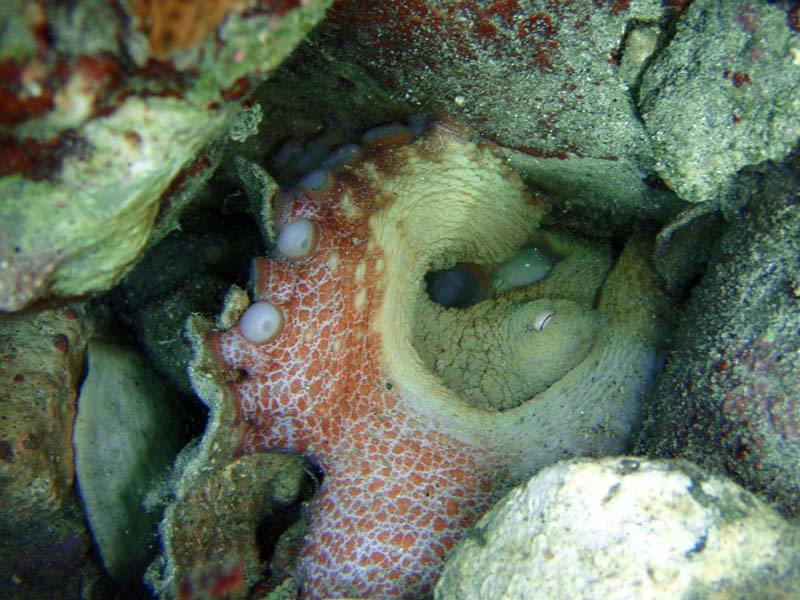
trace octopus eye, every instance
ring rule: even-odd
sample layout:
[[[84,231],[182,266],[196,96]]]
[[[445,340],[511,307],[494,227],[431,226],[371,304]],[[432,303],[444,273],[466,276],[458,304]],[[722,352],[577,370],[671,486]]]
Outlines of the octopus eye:
[[[487,270],[480,265],[472,263],[459,263],[450,269],[430,272],[426,277],[428,295],[431,300],[447,308],[466,308],[487,297],[489,290],[489,282]]]

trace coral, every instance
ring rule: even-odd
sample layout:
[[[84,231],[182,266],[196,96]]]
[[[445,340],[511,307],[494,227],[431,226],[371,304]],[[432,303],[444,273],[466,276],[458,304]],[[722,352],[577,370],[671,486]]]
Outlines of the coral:
[[[565,456],[622,452],[639,417],[639,403],[660,363],[659,344],[667,308],[644,258],[643,240],[632,240],[614,265],[608,249],[537,228],[547,208],[540,200],[530,197],[518,176],[497,157],[492,146],[473,142],[468,131],[441,121],[410,145],[393,145],[402,138],[414,137],[418,127],[381,139],[329,173],[314,171],[278,197],[274,206],[279,248],[288,225],[309,220],[315,227],[298,227],[312,236],[299,258],[256,258],[253,266],[254,299],[275,305],[283,316],[283,328],[270,341],[248,341],[253,323],[242,329],[235,325],[248,303],[241,292],[232,292],[216,333],[196,319],[189,326],[198,353],[191,379],[213,411],[196,465],[204,464],[201,453],[228,446],[236,455],[278,450],[304,454],[322,469],[326,478],[308,511],[309,527],[301,553],[299,574],[306,597],[345,596],[417,597],[430,591],[446,556],[466,528],[513,482]],[[464,319],[478,321],[492,310],[516,323],[507,330],[513,342],[534,347],[541,333],[569,331],[569,309],[560,314],[559,302],[597,320],[597,332],[587,338],[553,335],[552,353],[578,357],[543,392],[505,404],[504,391],[494,410],[469,405],[422,361],[423,347],[430,357],[433,343],[491,376],[482,355],[501,351],[452,339]],[[497,269],[528,242],[549,243],[560,260],[542,281],[496,295],[453,317],[430,321],[433,327],[419,329],[416,324],[439,310],[425,292],[425,274],[466,262]],[[551,320],[515,311],[545,299],[557,306]],[[181,490],[203,489],[190,471],[182,479]]]

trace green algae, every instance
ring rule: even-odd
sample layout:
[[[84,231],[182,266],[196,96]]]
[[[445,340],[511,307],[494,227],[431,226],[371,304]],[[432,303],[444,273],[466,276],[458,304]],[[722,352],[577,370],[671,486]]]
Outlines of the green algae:
[[[0,257],[8,272],[18,277],[0,277],[0,309],[17,309],[43,290],[66,297],[110,288],[141,254],[150,236],[150,232],[160,208],[159,198],[174,177],[206,142],[208,138],[225,120],[222,114],[213,120],[203,111],[173,99],[131,100],[109,117],[92,121],[84,130],[86,142],[91,149],[89,158],[77,157],[66,161],[58,178],[52,181],[33,181],[17,174],[0,179],[0,217],[6,225]],[[22,278],[35,279],[33,284]]]
[[[137,73],[124,83],[133,96],[121,94],[110,116],[92,116],[87,110],[95,100],[90,87],[68,88],[63,92],[73,113],[53,110],[10,129],[19,139],[34,137],[41,140],[63,133],[65,125],[74,129],[75,144],[61,149],[64,160],[40,181],[15,173],[0,179],[0,217],[6,225],[0,243],[0,310],[16,310],[44,295],[74,296],[107,290],[123,276],[153,238],[157,241],[177,226],[179,214],[197,190],[183,182],[174,187],[177,177],[190,169],[188,181],[199,174],[201,183],[216,169],[230,127],[238,140],[255,130],[252,124],[244,129],[238,102],[254,83],[263,80],[287,56],[324,13],[330,2],[312,2],[274,21],[263,15],[247,18],[235,15],[226,20],[219,34],[226,43],[215,53],[213,36],[209,36],[195,75],[183,77],[184,90],[176,97],[168,82]],[[52,16],[54,51],[68,55],[100,48],[107,53],[109,44],[89,35],[80,43],[71,27],[84,22],[97,3],[88,3],[66,16],[55,8]],[[4,34],[0,47],[8,54],[29,46],[7,40]],[[3,34],[15,28],[8,19]],[[158,216],[160,227],[152,232]],[[159,97],[166,89],[171,97]]]

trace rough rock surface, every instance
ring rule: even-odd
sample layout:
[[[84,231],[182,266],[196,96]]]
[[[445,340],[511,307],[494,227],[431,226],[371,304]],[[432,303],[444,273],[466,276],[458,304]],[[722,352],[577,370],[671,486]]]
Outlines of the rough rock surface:
[[[535,185],[559,201],[564,208],[593,216],[601,212],[606,229],[609,217],[618,222],[635,215],[639,218],[663,218],[681,204],[675,195],[659,186],[652,172],[654,161],[649,137],[637,113],[636,92],[641,75],[662,41],[664,26],[675,13],[659,1],[601,2],[578,0],[568,2],[504,0],[484,3],[425,0],[413,2],[351,0],[337,3],[311,39],[330,48],[337,60],[358,64],[399,97],[418,107],[453,117],[509,149],[515,167],[524,172]]]
[[[800,328],[800,214],[797,194],[800,184],[796,157],[790,168],[776,168],[758,178],[763,181],[761,192],[751,197],[749,209],[723,233],[718,252],[689,301],[675,336],[674,350],[667,358],[666,369],[639,442],[639,450],[650,455],[687,458],[715,472],[724,472],[792,516],[800,514]]]
[[[184,592],[191,597],[203,597],[214,589],[223,589],[230,599],[247,599],[254,586],[264,578],[264,566],[256,535],[258,526],[277,511],[297,499],[306,476],[307,465],[299,456],[272,454],[241,455],[240,436],[225,434],[241,427],[241,418],[230,404],[223,411],[219,397],[223,393],[218,384],[194,366],[190,374],[195,387],[206,401],[216,396],[221,409],[214,412],[208,428],[219,435],[208,435],[188,445],[178,457],[171,482],[176,500],[167,507],[160,529],[162,553],[148,568],[146,582],[158,596],[172,597]],[[195,339],[207,334],[200,320],[194,317],[189,320],[188,330]]]
[[[415,101],[457,117],[504,145],[540,155],[565,158],[568,153],[598,158],[637,157],[646,161],[650,155],[649,143],[641,122],[637,119],[627,82],[618,75],[615,61],[609,59],[622,53],[624,29],[634,22],[655,24],[669,13],[658,0],[635,0],[610,6],[588,0],[568,2],[535,2],[453,3],[435,0],[410,3],[348,1],[335,5],[319,32],[324,39],[335,37],[340,46],[336,51],[342,57],[357,57],[378,79]],[[640,69],[646,60],[638,59]]]
[[[720,187],[742,168],[769,160],[780,161],[796,146],[800,132],[800,35],[790,29],[785,3],[751,2],[744,0],[694,0],[677,22],[675,36],[643,75],[640,96],[642,116],[653,142],[658,174],[685,201],[698,202],[714,199]]]
[[[615,458],[599,460],[581,459],[560,463],[544,470],[526,484],[513,490],[478,523],[449,559],[435,593],[436,600],[516,598],[743,598],[787,598],[800,587],[800,531],[762,502],[729,480],[708,476],[687,462],[645,461],[634,458]]]
[[[85,306],[77,304],[55,309],[44,309],[11,316],[0,316],[0,558],[0,598],[75,598],[80,596],[81,578],[87,563],[90,537],[84,526],[80,508],[73,493],[73,455],[71,439],[75,410],[76,390],[82,367],[83,354],[90,328],[87,324]]]

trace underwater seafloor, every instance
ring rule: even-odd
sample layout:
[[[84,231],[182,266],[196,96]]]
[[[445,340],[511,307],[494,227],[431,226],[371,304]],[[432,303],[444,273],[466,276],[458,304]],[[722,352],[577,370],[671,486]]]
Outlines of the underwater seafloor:
[[[656,0],[337,1],[319,0],[8,2],[0,8],[0,594],[14,599],[201,598],[791,598],[800,595],[800,5],[795,1]]]

